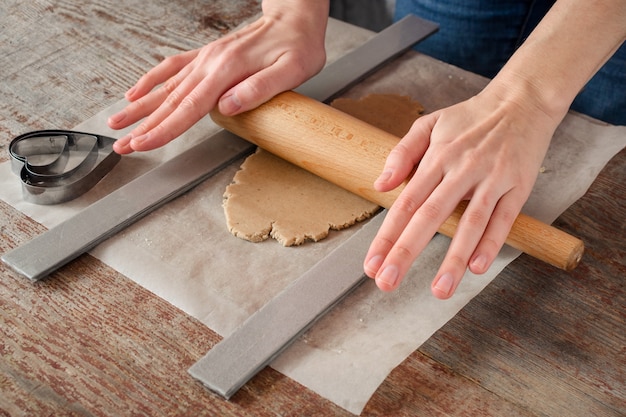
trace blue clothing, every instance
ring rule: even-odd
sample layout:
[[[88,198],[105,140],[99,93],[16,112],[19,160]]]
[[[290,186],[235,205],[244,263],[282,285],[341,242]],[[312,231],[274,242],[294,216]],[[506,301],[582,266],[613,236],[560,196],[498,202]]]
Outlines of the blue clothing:
[[[395,20],[397,20],[410,13],[440,23],[440,30],[429,38],[419,43],[415,49],[433,57],[481,75],[491,78],[499,71],[516,49],[522,43],[556,0],[396,0]],[[626,44],[623,44],[611,58],[595,75],[578,95],[572,105],[572,109],[612,124],[626,125]]]

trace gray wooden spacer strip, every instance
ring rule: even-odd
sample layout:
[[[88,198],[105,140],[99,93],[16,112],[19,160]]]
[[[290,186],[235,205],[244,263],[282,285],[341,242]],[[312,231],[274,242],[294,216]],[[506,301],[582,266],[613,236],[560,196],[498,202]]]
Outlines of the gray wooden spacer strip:
[[[184,193],[241,157],[252,152],[255,148],[252,144],[227,131],[223,130],[206,140],[116,190],[65,221],[43,233],[25,244],[6,253],[1,258],[4,263],[21,275],[33,281],[41,279],[159,207]]]
[[[189,373],[211,390],[228,399],[253,376],[267,365],[322,316],[367,278],[363,273],[362,262],[367,249],[382,222],[383,215],[379,214],[361,229],[295,281],[243,323],[236,331],[213,347],[208,353],[189,369]]]

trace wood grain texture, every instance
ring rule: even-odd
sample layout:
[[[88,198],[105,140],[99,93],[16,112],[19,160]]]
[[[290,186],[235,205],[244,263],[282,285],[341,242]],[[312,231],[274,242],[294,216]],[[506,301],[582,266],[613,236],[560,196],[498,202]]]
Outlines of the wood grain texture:
[[[586,195],[555,222],[559,228],[582,237],[588,248],[580,266],[569,274],[524,256],[511,264],[494,282],[389,376],[365,408],[364,416],[621,416],[626,408],[626,296],[623,283],[626,275],[626,151],[622,151],[605,169]],[[17,416],[47,415],[64,416],[348,416],[346,412],[268,367],[227,402],[213,395],[188,376],[186,370],[220,339],[213,331],[87,254],[35,286],[0,265],[0,415]],[[43,128],[70,128],[118,100],[144,71],[171,53],[195,47],[226,32],[259,10],[257,1],[170,1],[6,0],[0,3],[0,160],[6,160],[6,147],[12,137],[25,131]],[[42,226],[0,201],[0,254],[45,231]]]

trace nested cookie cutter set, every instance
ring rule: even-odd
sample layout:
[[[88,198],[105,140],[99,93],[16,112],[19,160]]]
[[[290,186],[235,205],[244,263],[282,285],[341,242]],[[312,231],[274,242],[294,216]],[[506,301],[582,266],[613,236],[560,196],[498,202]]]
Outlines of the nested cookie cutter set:
[[[100,135],[68,130],[39,130],[26,133],[14,138],[9,145],[9,150],[13,172],[20,177],[22,184],[23,196],[26,201],[37,204],[46,205],[62,203],[76,198],[90,189],[104,177],[121,159],[120,155],[114,152],[112,147],[115,139]]]

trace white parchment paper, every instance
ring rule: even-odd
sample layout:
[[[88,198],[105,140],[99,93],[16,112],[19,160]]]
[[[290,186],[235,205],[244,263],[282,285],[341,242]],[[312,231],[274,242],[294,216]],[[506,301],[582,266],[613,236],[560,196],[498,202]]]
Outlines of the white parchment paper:
[[[239,166],[235,163],[183,196],[156,211],[95,248],[92,254],[136,282],[183,310],[223,336],[228,336],[247,318],[359,228],[333,233],[323,242],[288,248],[272,241],[254,244],[234,238],[226,229],[222,206],[222,194]],[[363,285],[317,324],[273,363],[273,367],[355,414],[359,414],[371,396],[390,371],[416,349],[487,285],[519,253],[509,248],[504,249],[488,273],[478,277],[468,273],[454,297],[447,301],[435,300],[430,293],[430,283],[446,251],[450,239],[437,235],[419,258],[398,291],[382,294],[370,281]],[[557,131],[531,198],[523,212],[550,223],[585,192],[609,159],[626,146],[626,127],[609,126],[575,114],[569,114]],[[207,117],[176,141],[157,151],[126,156],[110,174],[90,192],[71,202],[55,206],[37,206],[23,201],[19,179],[11,172],[9,163],[0,164],[0,198],[48,227],[54,226],[120,186],[216,132],[217,128]],[[403,93],[419,100],[430,111],[466,98],[478,91],[486,80],[418,54],[411,54],[390,65],[347,94],[360,97],[368,92]],[[330,59],[359,44],[372,34],[332,20],[328,30],[328,46]],[[120,138],[125,133],[109,131],[105,119],[126,104],[122,101],[80,125],[76,129]]]

